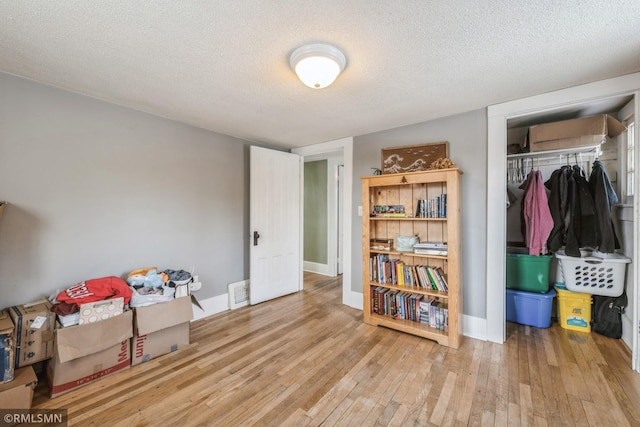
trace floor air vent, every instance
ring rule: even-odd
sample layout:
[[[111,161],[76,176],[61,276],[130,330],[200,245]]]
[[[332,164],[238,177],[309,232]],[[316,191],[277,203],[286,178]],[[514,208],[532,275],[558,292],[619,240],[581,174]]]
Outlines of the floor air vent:
[[[234,309],[248,305],[249,301],[249,280],[243,280],[245,281],[236,282],[228,285],[229,304],[229,308],[233,310]]]

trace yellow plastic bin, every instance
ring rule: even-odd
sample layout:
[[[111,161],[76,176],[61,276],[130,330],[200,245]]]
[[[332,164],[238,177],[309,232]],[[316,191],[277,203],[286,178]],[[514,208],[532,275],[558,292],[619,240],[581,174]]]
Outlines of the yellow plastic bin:
[[[555,289],[557,293],[558,309],[558,319],[561,326],[566,329],[585,332],[591,332],[591,312],[592,296],[589,294],[569,291],[562,285],[556,284]]]

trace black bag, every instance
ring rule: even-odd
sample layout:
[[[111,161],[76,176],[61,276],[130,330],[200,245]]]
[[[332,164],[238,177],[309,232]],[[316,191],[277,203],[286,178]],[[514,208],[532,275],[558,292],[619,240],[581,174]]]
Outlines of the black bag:
[[[622,337],[622,322],[621,315],[624,311],[628,303],[626,292],[624,290],[622,295],[618,297],[610,297],[594,295],[592,298],[592,316],[591,327],[593,331],[602,335],[618,339]]]

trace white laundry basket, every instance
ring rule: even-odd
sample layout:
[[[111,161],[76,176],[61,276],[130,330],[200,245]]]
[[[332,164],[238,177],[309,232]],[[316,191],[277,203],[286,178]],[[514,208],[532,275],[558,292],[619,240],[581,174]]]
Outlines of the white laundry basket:
[[[554,254],[558,260],[558,265],[565,287],[572,291],[596,295],[618,297],[624,292],[626,264],[632,261],[625,256],[617,253],[602,253],[597,251],[581,250],[581,257],[567,256],[562,248]]]

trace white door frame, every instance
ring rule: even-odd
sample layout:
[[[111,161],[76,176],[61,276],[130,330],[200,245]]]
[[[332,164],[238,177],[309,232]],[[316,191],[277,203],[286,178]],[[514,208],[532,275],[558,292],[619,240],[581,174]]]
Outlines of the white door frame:
[[[326,153],[330,153],[342,150],[344,166],[344,187],[342,218],[344,230],[343,253],[342,300],[343,304],[358,308],[362,308],[362,297],[361,293],[355,293],[351,291],[352,265],[351,259],[352,247],[352,218],[353,212],[352,208],[353,172],[353,138],[349,137],[333,141],[293,149],[292,153],[298,154],[304,157]]]
[[[505,279],[506,247],[506,170],[507,120],[528,115],[534,112],[547,111],[604,98],[626,94],[635,95],[635,120],[638,124],[639,106],[640,72],[623,76],[495,105],[487,107],[488,146],[487,171],[487,247],[487,268],[486,273],[487,295],[487,340],[503,344],[506,336],[505,323]],[[634,336],[632,345],[633,359],[633,369],[640,371],[640,363],[638,355],[639,338],[640,300],[638,293],[639,263],[635,263],[633,271],[629,272],[634,278],[636,300],[633,309]],[[638,227],[634,228],[634,253],[638,253],[639,243]],[[638,225],[639,215],[638,201],[634,205],[634,220]],[[636,150],[635,158],[636,171],[640,162],[639,150]],[[636,174],[636,190],[640,181],[640,174]],[[639,130],[640,126],[636,126],[636,141],[638,141]]]
[[[337,228],[334,234],[336,238],[336,242],[335,246],[337,253],[335,266],[336,274],[343,274],[344,252],[344,224],[345,220],[341,212],[344,201],[344,164],[342,163],[335,166],[335,174],[337,183],[335,215],[337,216]]]

